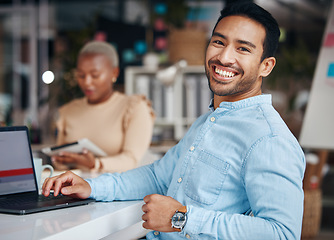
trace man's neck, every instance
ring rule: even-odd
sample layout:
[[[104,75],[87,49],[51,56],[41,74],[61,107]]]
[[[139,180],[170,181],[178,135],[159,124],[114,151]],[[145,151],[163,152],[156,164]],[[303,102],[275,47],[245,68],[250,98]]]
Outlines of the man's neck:
[[[262,92],[260,89],[256,94],[246,95],[237,95],[239,96],[234,95],[226,96],[222,96],[214,95],[214,104],[213,102],[214,109],[217,109],[219,106],[221,102],[234,102],[238,101],[252,97],[263,94],[262,93]]]

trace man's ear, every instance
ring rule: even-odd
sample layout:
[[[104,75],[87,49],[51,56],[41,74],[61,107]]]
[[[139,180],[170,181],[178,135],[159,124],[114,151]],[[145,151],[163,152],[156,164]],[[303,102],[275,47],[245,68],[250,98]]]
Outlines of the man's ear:
[[[276,63],[276,59],[273,57],[267,57],[269,58],[265,58],[262,62],[259,70],[259,72],[260,70],[259,75],[263,77],[267,77],[271,72],[273,69]]]

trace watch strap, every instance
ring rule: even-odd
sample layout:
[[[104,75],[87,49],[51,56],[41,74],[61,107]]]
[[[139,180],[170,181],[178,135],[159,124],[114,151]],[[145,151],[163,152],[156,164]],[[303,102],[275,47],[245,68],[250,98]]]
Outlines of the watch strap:
[[[178,212],[187,213],[187,207],[185,206],[183,206],[177,210]]]

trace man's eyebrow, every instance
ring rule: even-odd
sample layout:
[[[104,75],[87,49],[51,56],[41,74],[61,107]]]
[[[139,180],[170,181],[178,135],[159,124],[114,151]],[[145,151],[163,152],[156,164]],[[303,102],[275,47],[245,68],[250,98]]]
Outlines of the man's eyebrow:
[[[224,35],[217,32],[215,32],[211,35],[214,36],[220,37],[226,39],[228,38]]]
[[[255,45],[252,43],[248,41],[242,40],[237,40],[238,43],[247,45],[252,48],[256,49],[256,45]]]

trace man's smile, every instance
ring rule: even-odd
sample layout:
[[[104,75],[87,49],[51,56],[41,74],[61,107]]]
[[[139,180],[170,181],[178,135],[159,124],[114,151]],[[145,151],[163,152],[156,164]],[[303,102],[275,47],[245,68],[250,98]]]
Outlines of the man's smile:
[[[231,67],[228,67],[214,63],[210,65],[212,70],[212,73],[214,81],[222,83],[229,83],[233,81],[236,76],[240,75],[240,71],[237,70]]]
[[[225,70],[221,68],[216,67],[218,66],[213,66],[214,72],[218,74],[220,76],[226,78],[230,78],[234,77],[237,73],[229,70]]]

